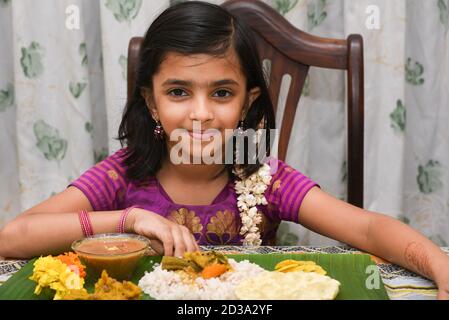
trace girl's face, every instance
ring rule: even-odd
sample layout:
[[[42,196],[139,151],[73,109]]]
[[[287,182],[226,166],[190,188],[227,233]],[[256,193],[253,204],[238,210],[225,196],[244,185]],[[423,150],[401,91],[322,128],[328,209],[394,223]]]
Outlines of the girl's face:
[[[159,67],[159,71],[153,77],[153,92],[143,91],[146,102],[154,119],[159,120],[167,136],[168,151],[179,141],[170,141],[170,134],[176,129],[184,129],[185,134],[180,143],[184,153],[197,154],[207,145],[211,143],[212,138],[206,134],[196,133],[200,124],[200,130],[216,129],[221,133],[222,149],[229,136],[229,130],[225,137],[225,129],[236,129],[239,121],[243,119],[248,108],[261,92],[259,88],[246,88],[246,78],[241,70],[236,51],[229,49],[225,56],[217,57],[205,54],[183,55],[176,53],[168,53]]]

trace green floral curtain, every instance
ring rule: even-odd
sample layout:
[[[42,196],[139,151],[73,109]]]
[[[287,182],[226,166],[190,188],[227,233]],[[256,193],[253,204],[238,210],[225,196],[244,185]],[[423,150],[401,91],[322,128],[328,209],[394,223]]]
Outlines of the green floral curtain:
[[[107,0],[0,0],[0,226],[24,210],[64,189],[68,182],[118,148],[117,130],[126,97],[127,44],[131,36],[142,35],[153,19],[164,9],[177,1]],[[376,0],[271,0],[266,2],[298,28],[319,36],[344,39],[351,33],[363,34],[365,48],[365,208],[399,218],[422,232],[439,245],[448,245],[449,241],[449,78],[449,0]],[[303,91],[294,126],[287,162],[321,184],[323,189],[341,199],[346,199],[346,140],[345,113],[346,101],[345,74],[341,71],[312,68]],[[278,235],[278,244],[327,245],[336,242],[290,223],[282,223]],[[277,121],[281,118],[290,79],[286,75],[278,103]],[[224,1],[209,1],[220,5]],[[78,10],[80,19],[75,21]]]

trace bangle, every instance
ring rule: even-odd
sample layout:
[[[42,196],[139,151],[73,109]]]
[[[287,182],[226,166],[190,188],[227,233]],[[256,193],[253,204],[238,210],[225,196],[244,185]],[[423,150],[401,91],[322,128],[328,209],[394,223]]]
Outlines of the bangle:
[[[119,222],[117,226],[117,233],[125,233],[125,227],[126,219],[131,210],[135,208],[138,208],[138,206],[133,206],[126,208],[121,214]]]
[[[82,210],[80,211],[79,212],[79,218],[82,230],[85,237],[88,237],[93,235],[94,234],[89,217],[88,213],[86,210]]]

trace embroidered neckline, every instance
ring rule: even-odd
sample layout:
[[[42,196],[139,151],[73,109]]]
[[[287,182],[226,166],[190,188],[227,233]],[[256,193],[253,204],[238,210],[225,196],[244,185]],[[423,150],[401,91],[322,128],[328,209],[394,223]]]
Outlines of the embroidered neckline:
[[[210,204],[201,205],[185,204],[181,204],[174,201],[173,200],[165,190],[164,188],[156,177],[151,177],[153,178],[155,182],[160,195],[161,196],[167,201],[171,204],[178,206],[189,208],[197,207],[198,208],[204,208],[212,206],[220,205],[225,201],[227,200],[228,194],[228,190],[234,183],[233,179],[229,179],[227,183],[216,196]]]

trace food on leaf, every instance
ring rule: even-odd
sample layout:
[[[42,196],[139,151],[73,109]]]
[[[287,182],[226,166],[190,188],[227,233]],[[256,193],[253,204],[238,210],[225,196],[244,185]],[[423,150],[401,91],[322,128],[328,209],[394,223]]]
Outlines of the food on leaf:
[[[59,259],[50,255],[45,257],[41,257],[34,262],[33,275],[29,278],[37,283],[34,293],[37,295],[41,294],[42,289],[47,287],[55,291],[54,299],[56,300],[60,299],[68,290],[75,289],[82,289],[84,285],[84,279],[80,275],[75,272],[66,264]]]
[[[139,300],[141,297],[141,289],[136,285],[130,281],[126,281],[120,282],[108,276],[107,272],[104,270],[100,277],[95,285],[95,289],[94,293],[90,294],[84,289],[78,290],[74,290],[68,291],[66,295],[63,296],[63,300]]]
[[[289,272],[301,271],[308,272],[314,272],[322,275],[326,275],[327,273],[322,267],[318,265],[313,261],[305,261],[293,260],[290,259],[279,262],[275,267],[275,271],[284,273]]]
[[[340,282],[327,276],[312,272],[296,271],[287,273],[277,272],[265,272],[254,277],[243,280],[235,289],[235,294],[238,299],[247,300],[330,300],[335,299],[339,291]]]
[[[228,271],[228,267],[227,266],[222,264],[215,263],[204,267],[204,268],[201,273],[201,274],[204,279],[208,279],[220,276],[222,274]]]
[[[220,276],[226,272],[231,270],[231,267],[226,256],[221,253],[213,251],[205,252],[186,252],[182,258],[163,256],[161,263],[162,270],[175,271],[189,275],[193,278],[201,276],[205,279],[207,279]]]
[[[81,262],[77,254],[72,252],[68,252],[55,257],[57,258],[62,262],[66,264],[71,270],[81,277],[84,278],[86,277],[85,267]]]

